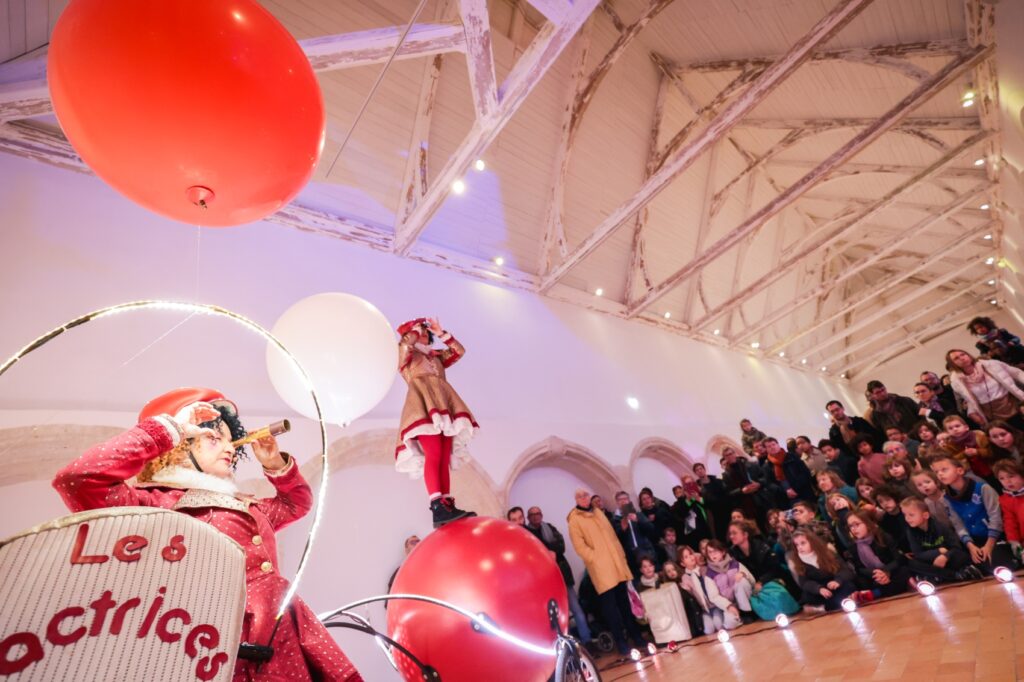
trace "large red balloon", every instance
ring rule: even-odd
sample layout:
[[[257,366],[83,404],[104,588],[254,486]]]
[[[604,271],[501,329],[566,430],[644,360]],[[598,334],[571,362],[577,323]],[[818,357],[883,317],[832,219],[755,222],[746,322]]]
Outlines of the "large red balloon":
[[[48,55],[48,80],[55,111],[65,134],[86,163],[104,180],[132,200],[156,212],[184,222],[209,226],[234,225],[261,219],[288,203],[310,178],[323,149],[325,125],[323,103],[316,77],[303,51],[286,29],[254,0],[71,0],[54,28]]]
[[[408,593],[435,597],[462,607],[474,613],[483,613],[501,629],[536,646],[550,647],[556,638],[549,621],[547,606],[552,598],[558,605],[562,633],[568,628],[567,594],[561,573],[543,544],[522,527],[503,520],[479,517],[456,521],[432,533],[413,550],[397,574],[391,593]],[[435,668],[445,682],[544,682],[554,670],[554,657],[520,648],[493,635],[474,631],[468,618],[432,604],[401,600],[388,602],[388,634],[425,663]],[[407,681],[422,680],[418,668],[396,650],[396,664]]]

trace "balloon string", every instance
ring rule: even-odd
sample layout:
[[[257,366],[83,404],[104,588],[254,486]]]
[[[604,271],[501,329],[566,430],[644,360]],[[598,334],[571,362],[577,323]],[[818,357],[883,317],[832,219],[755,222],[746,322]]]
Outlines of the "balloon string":
[[[401,48],[407,36],[426,4],[428,0],[420,0],[412,16],[402,32],[398,42],[384,65],[358,111],[325,175],[325,179],[329,177],[351,137],[355,129],[394,59]]]

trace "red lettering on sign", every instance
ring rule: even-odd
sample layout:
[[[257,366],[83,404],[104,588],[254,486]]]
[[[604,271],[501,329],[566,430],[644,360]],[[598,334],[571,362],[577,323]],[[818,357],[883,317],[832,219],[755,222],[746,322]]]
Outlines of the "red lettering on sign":
[[[157,596],[151,605],[143,621],[137,634],[137,638],[143,638],[148,635],[150,629],[163,602],[163,596]],[[157,591],[162,595],[166,593],[166,587],[162,587]]]
[[[162,551],[162,557],[169,562],[177,562],[185,557],[187,550],[184,544],[184,535],[176,535],[170,539],[169,543]]]
[[[141,557],[141,550],[149,544],[147,539],[138,535],[129,535],[118,540],[113,549],[113,555],[122,562],[131,562],[138,561]]]
[[[115,635],[119,635],[122,628],[124,619],[128,611],[140,605],[142,600],[138,597],[132,597],[120,605],[115,612],[111,625],[110,634]]]
[[[186,638],[184,646],[186,654],[191,658],[195,658],[199,652],[197,644],[209,649],[212,649],[218,645],[219,641],[219,632],[214,626],[207,624],[202,624],[192,629]]]
[[[204,657],[200,659],[196,666],[196,675],[198,679],[205,681],[212,680],[218,673],[221,666],[227,662],[229,658],[228,654],[224,652],[220,652],[211,657]]]
[[[191,623],[191,617],[189,613],[183,609],[177,608],[170,610],[160,617],[156,627],[156,633],[162,642],[171,643],[181,640],[181,633],[176,633],[170,632],[167,628],[172,619],[179,619],[185,627]]]
[[[47,640],[51,643],[58,646],[63,646],[72,644],[82,638],[86,633],[86,627],[83,625],[66,634],[61,633],[60,628],[62,622],[68,618],[73,618],[85,615],[85,609],[81,607],[70,607],[57,612],[51,619],[47,627],[46,636]]]
[[[101,594],[101,596],[88,605],[93,609],[94,614],[89,633],[89,637],[95,637],[101,634],[103,627],[107,611],[116,606],[117,602],[112,599],[112,592],[109,589]]]
[[[81,524],[78,529],[74,545],[72,550],[71,561],[72,564],[86,564],[103,563],[107,561],[109,557],[105,555],[83,555],[84,547],[88,536],[89,524]]]
[[[35,662],[42,660],[44,653],[40,640],[36,635],[26,632],[17,632],[0,641],[0,675],[10,675],[20,672]],[[21,645],[27,649],[19,658],[12,661],[9,657],[10,652]]]

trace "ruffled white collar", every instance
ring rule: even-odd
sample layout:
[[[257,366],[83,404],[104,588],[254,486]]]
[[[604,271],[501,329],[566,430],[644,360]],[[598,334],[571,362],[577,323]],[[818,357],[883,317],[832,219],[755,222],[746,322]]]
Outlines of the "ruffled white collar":
[[[157,471],[152,478],[152,482],[167,484],[177,487],[188,489],[201,489],[221,493],[234,497],[238,491],[235,481],[231,478],[222,478],[192,469],[180,466],[170,466]]]

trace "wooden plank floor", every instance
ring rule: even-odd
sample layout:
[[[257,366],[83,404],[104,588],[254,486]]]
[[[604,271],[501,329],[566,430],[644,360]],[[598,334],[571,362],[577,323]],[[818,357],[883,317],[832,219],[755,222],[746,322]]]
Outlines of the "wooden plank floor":
[[[731,642],[724,644],[704,636],[702,645],[681,647],[677,653],[665,653],[601,671],[604,682],[634,682],[751,680],[755,681],[808,680],[834,681],[847,680],[971,681],[1000,682],[1024,679],[1024,579],[1003,585],[992,580],[946,588],[927,600],[915,594],[869,605],[852,614],[836,613],[812,619],[796,620],[785,631],[761,622],[732,631]],[[597,663],[603,668],[613,661],[604,658]]]

